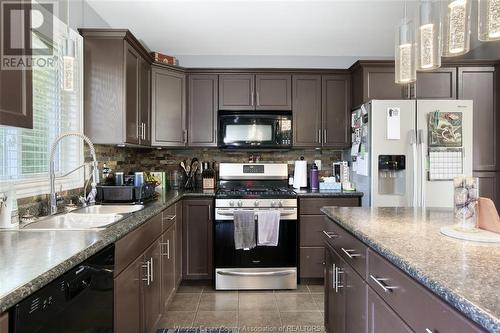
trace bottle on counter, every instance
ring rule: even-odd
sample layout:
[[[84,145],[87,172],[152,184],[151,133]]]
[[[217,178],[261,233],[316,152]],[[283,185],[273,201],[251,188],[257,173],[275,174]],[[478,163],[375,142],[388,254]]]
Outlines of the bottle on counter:
[[[213,164],[209,162],[203,162],[206,163],[203,168],[202,179],[202,186],[203,190],[211,190],[215,189],[215,171],[213,167]]]
[[[319,171],[317,166],[316,163],[313,163],[310,169],[310,188],[313,190],[319,190]]]

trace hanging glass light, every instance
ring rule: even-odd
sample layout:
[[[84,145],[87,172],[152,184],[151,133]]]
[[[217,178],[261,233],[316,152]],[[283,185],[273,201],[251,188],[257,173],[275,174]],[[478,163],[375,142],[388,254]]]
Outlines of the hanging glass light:
[[[441,67],[441,28],[440,5],[440,1],[430,0],[421,0],[419,7],[419,18],[418,27],[416,31],[417,36],[416,41],[417,43],[416,50],[417,70],[432,70]]]
[[[444,1],[443,18],[442,28],[443,30],[443,39],[442,41],[443,45],[442,56],[447,57],[462,55],[466,53],[470,50],[470,23],[471,1],[465,0],[455,0],[451,1]]]
[[[484,41],[489,41],[500,40],[500,0],[479,0],[479,5],[478,10],[479,14],[478,25],[478,36],[479,40]]]
[[[397,28],[395,42],[395,82],[399,84],[408,84],[416,81],[415,51],[414,25],[411,20],[407,19],[406,11],[406,2],[405,5],[405,14],[400,24]]]

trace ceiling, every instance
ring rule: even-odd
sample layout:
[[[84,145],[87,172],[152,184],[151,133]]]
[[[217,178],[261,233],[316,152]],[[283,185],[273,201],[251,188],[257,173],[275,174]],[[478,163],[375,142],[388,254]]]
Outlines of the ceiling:
[[[128,28],[151,50],[177,56],[181,65],[188,67],[232,66],[253,67],[322,67],[343,68],[348,67],[357,59],[378,59],[393,58],[395,28],[403,14],[403,0],[370,1],[340,0],[320,1],[246,0],[218,1],[144,0],[140,1],[110,0],[86,0],[95,12],[113,28]],[[409,16],[413,13],[416,2],[409,1]]]

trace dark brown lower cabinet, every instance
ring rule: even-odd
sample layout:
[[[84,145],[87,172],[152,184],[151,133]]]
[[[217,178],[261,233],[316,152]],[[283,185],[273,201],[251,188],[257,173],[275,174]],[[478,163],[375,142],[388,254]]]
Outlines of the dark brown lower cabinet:
[[[2,313],[4,314],[0,314],[0,333],[8,333],[9,331],[9,320],[8,313]]]
[[[176,249],[176,220],[163,234],[161,237],[161,291],[162,309],[164,310],[171,299],[174,293],[176,286],[176,271],[175,267]]]
[[[118,333],[133,333],[142,332],[141,320],[142,314],[141,297],[142,299],[142,279],[144,271],[142,267],[144,260],[143,256],[141,256],[134,261],[115,278],[114,283],[114,331]]]
[[[183,278],[187,280],[199,280],[212,279],[214,270],[213,265],[213,223],[212,219],[213,213],[213,199],[183,199]]]
[[[325,299],[325,326],[330,333],[335,333],[366,332],[366,284],[360,276],[336,253],[334,249],[327,245],[325,249],[326,264],[325,273],[325,290],[327,302]]]
[[[161,307],[161,283],[162,279],[161,274],[161,240],[158,239],[145,251],[144,256],[143,269],[146,269],[146,275],[143,279],[143,296],[142,296],[144,320],[143,325],[144,329],[143,332],[148,333],[153,331],[160,316],[162,308]]]
[[[181,200],[175,204],[176,220],[175,243],[175,283],[176,289],[181,282],[182,278],[182,262],[183,258],[182,253],[182,240],[183,218],[182,210],[183,204]]]
[[[368,294],[367,298],[368,302],[368,333],[382,333],[386,332],[397,333],[411,333],[413,332],[403,320],[370,288],[368,288]]]

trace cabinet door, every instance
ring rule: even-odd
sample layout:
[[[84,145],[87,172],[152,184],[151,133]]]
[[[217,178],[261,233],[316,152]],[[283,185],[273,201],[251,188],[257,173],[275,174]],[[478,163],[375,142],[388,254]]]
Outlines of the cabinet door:
[[[479,193],[480,197],[484,197],[489,198],[494,202],[498,212],[500,213],[500,172],[474,172],[473,175],[479,178]]]
[[[364,103],[372,99],[402,99],[405,95],[406,86],[395,84],[395,71],[393,66],[389,67],[366,67],[364,70],[363,79]]]
[[[399,316],[370,288],[368,288],[368,333],[385,333],[389,332],[394,333],[409,333],[413,332]]]
[[[183,201],[183,217],[184,221],[183,230],[183,252],[184,256],[183,261],[183,275],[184,279],[190,279],[194,280],[201,279],[211,279],[213,275],[213,226],[212,215],[213,203],[211,199],[188,199]]]
[[[186,146],[187,142],[186,115],[185,100],[185,76],[184,74],[158,67],[153,67],[152,72],[152,145],[158,146],[181,147]]]
[[[176,224],[175,247],[175,281],[176,281],[175,285],[176,289],[181,282],[182,278],[182,271],[183,263],[182,265],[183,256],[182,252],[183,236],[182,237],[183,230],[183,226],[182,201],[180,201],[175,204],[176,218]]]
[[[149,282],[144,280],[143,289],[143,294],[144,332],[147,333],[152,332],[161,314],[161,241],[157,240],[144,252],[144,263],[147,267],[147,263],[149,260]]]
[[[255,84],[254,80],[255,76],[252,74],[238,74],[234,75],[219,75],[219,110],[255,110],[255,91],[254,93]]]
[[[462,67],[458,69],[458,99],[473,99],[473,171],[495,171],[500,170],[500,131],[499,127],[500,123],[500,110],[495,109],[495,89],[499,90],[495,85],[496,74],[493,67]]]
[[[188,80],[188,116],[189,122],[188,141],[189,147],[217,147],[217,118],[218,96],[218,79],[217,75],[189,75]]]
[[[256,110],[292,110],[292,100],[291,75],[274,75],[264,74],[255,76],[256,98]]]
[[[366,306],[367,302],[367,285],[363,280],[350,265],[344,264],[342,267],[341,281],[345,294],[345,332],[366,332],[367,322]]]
[[[293,75],[293,143],[295,147],[319,147],[321,144],[321,76],[317,75]]]
[[[33,114],[32,91],[32,72],[30,69],[14,70],[8,70],[0,69],[0,125],[28,128],[33,128]],[[10,23],[10,31],[9,36],[12,40],[10,45],[18,44],[25,40],[26,34],[22,33],[30,30],[31,21],[28,17],[24,20],[12,20]],[[0,6],[16,5],[16,1],[0,0]],[[9,57],[4,57],[1,61],[7,61]],[[28,11],[26,11],[24,16],[29,16]]]
[[[175,287],[175,242],[176,224],[174,223],[170,228],[166,230],[161,239],[162,244],[161,259],[161,284],[162,288],[161,295],[162,308],[165,309],[165,306],[169,301],[173,294]]]
[[[142,293],[143,283],[142,279],[146,277],[144,268],[142,268],[144,256],[140,256],[116,277],[114,281],[114,331],[117,333],[133,333],[142,332],[142,326],[141,322],[143,314],[142,307]]]
[[[148,62],[141,58],[140,61],[140,71],[139,92],[140,101],[139,105],[140,115],[140,144],[148,146],[151,144],[151,78],[151,67]]]
[[[9,317],[7,311],[6,313],[0,314],[0,333],[8,333],[9,331]]]
[[[345,293],[341,285],[342,281],[341,275],[342,261],[340,257],[328,245],[325,249],[325,319],[325,326],[329,333],[341,333],[345,332],[345,320],[346,316],[345,299]]]
[[[456,99],[456,74],[457,70],[456,67],[444,67],[428,72],[417,72],[416,91],[416,98],[435,99]]]
[[[323,131],[322,146],[332,148],[346,148],[350,146],[351,136],[350,122],[351,100],[351,80],[349,75],[333,75],[329,76],[323,76],[322,81],[322,125]]]
[[[139,143],[140,124],[139,117],[139,61],[140,57],[136,50],[132,46],[125,42],[125,92],[126,90],[125,99],[125,132],[126,134],[125,139],[126,143],[135,144]]]
[[[300,263],[299,278],[320,278],[323,276],[324,264],[324,247],[300,247],[299,251],[300,255]]]

